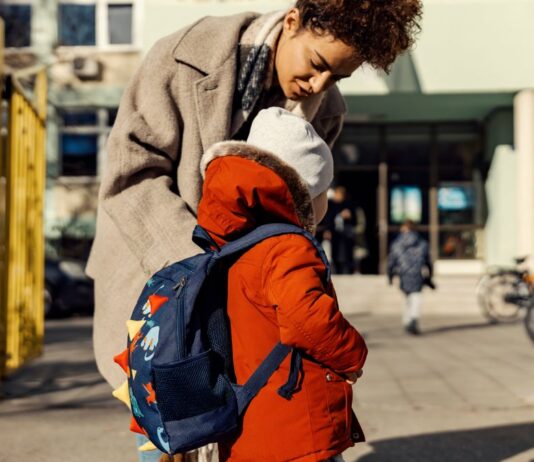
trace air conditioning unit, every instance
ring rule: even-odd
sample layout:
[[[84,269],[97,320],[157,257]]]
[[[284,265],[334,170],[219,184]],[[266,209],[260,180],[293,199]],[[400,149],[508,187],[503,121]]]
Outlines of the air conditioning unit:
[[[77,57],[73,59],[72,64],[73,73],[81,80],[101,80],[102,67],[101,63],[97,60],[93,58],[85,57]]]

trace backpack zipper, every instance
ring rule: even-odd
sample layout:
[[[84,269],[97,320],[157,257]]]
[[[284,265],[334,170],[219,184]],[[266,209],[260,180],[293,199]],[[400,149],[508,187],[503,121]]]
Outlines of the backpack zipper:
[[[187,281],[187,279],[184,275],[172,288],[175,292],[175,298],[178,298],[181,292]]]
[[[184,300],[185,296],[179,299],[180,295],[181,295],[187,281],[187,279],[184,275],[173,288],[175,292],[174,297],[179,300],[178,313],[177,339],[178,359],[184,359],[185,353],[185,337]]]

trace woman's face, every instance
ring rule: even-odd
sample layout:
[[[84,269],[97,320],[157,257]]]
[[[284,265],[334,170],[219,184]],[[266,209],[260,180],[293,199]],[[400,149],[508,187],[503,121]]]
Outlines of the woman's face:
[[[349,77],[362,64],[353,48],[327,34],[319,35],[309,30],[300,27],[299,11],[294,8],[289,11],[284,20],[283,29],[277,46],[275,60],[275,68],[277,80],[286,98],[293,100],[302,100],[313,94],[317,94],[323,92],[340,79]]]

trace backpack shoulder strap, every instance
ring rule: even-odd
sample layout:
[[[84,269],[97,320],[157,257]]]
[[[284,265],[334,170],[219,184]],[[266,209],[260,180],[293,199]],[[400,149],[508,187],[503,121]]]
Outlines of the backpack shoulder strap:
[[[216,242],[212,238],[206,230],[197,224],[194,228],[192,238],[193,242],[203,249],[204,251],[208,251],[211,249],[221,250],[220,249]]]
[[[291,347],[281,344],[279,341],[243,386],[234,385],[238,406],[238,412],[240,416],[244,411],[250,402],[265,385],[274,372],[278,369],[281,364],[291,351]]]
[[[285,234],[298,234],[304,236],[313,244],[317,251],[327,270],[327,281],[330,281],[330,266],[325,253],[322,247],[312,234],[300,227],[295,225],[282,223],[268,224],[260,226],[241,238],[231,242],[222,247],[218,254],[219,258],[224,258],[249,249],[258,243],[268,238]]]

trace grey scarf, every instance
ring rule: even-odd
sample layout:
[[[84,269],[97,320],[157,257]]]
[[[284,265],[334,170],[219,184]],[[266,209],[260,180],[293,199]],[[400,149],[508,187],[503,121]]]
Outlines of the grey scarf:
[[[277,106],[282,107],[302,117],[311,122],[316,115],[324,95],[313,95],[299,102],[287,100],[281,91],[277,94],[271,95],[271,99],[266,101],[262,98],[267,91],[271,89],[273,83],[275,50],[283,27],[283,19],[288,11],[284,10],[270,13],[261,16],[251,23],[243,34],[239,43],[240,65],[237,76],[236,96],[237,108],[234,113],[232,123],[232,134],[236,133],[254,111],[270,106]],[[259,101],[263,102],[262,108],[255,107]]]

